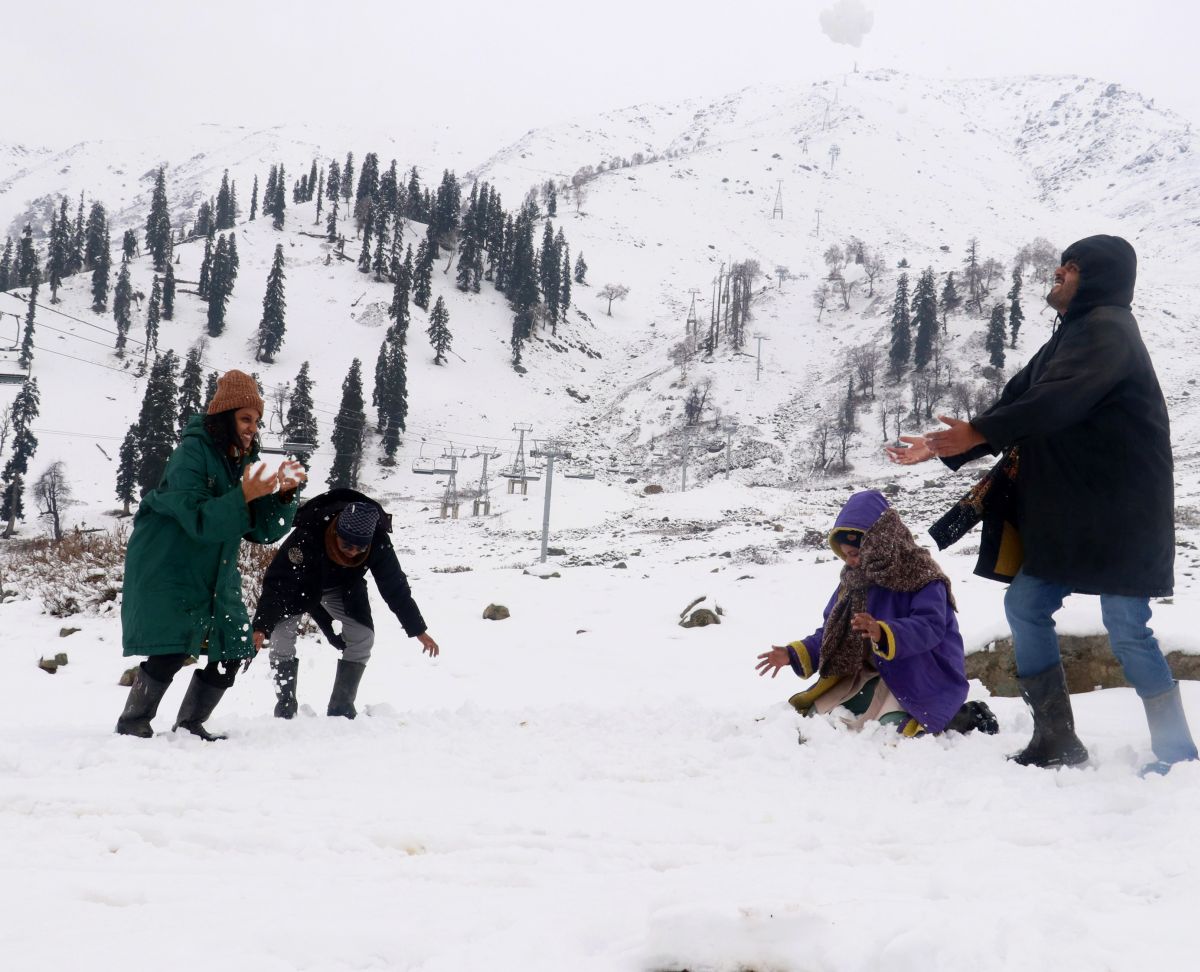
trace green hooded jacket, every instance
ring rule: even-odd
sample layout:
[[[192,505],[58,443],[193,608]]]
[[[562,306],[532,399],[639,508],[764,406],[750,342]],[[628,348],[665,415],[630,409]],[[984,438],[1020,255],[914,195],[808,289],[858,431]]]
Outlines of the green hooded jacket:
[[[136,514],[126,556],[122,606],[123,655],[207,654],[212,661],[245,658],[254,654],[252,633],[242,595],[238,555],[241,540],[272,544],[290,531],[297,503],[281,501],[276,493],[245,503],[240,478],[243,467],[258,460],[255,452],[238,461],[223,458],[204,427],[204,415],[191,417],[181,441],[168,460],[160,485],[145,495]]]

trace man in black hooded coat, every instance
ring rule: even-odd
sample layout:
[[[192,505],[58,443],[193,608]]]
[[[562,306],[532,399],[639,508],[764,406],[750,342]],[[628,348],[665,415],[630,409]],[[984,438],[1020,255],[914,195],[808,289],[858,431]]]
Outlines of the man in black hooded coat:
[[[1009,517],[1019,536],[1024,559],[1004,598],[1022,691],[1036,718],[1033,740],[1014,760],[1044,767],[1084,762],[1088,753],[1077,737],[1052,618],[1070,593],[1100,594],[1103,620],[1115,655],[1146,707],[1157,771],[1197,755],[1176,684],[1149,627],[1149,599],[1173,593],[1174,533],[1173,466],[1167,409],[1152,363],[1131,310],[1136,274],[1136,254],[1125,239],[1104,235],[1085,238],[1064,250],[1047,302],[1059,313],[1059,325],[1049,340],[1008,383],[996,403],[969,422],[938,416],[949,428],[920,437],[903,437],[910,446],[888,448],[893,460],[907,465],[936,455],[954,470],[974,458],[1015,448],[1016,472]]]
[[[294,648],[302,614],[309,614],[333,646],[342,652],[326,714],[354,718],[358,687],[373,646],[374,632],[365,574],[370,570],[379,591],[409,636],[417,639],[432,658],[439,654],[439,646],[429,634],[391,542],[391,518],[376,501],[352,489],[336,489],[310,499],[296,513],[293,532],[281,546],[265,573],[263,587],[252,624],[256,650],[268,644],[277,697],[275,716],[290,719],[297,711],[296,690],[298,663]]]

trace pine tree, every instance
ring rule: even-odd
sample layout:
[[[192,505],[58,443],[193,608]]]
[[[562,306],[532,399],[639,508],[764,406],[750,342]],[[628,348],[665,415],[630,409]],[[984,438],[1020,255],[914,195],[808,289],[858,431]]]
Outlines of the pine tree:
[[[555,240],[551,221],[547,219],[544,229],[538,267],[542,294],[545,306],[546,317],[551,323],[552,333],[556,334],[560,292],[558,249]]]
[[[346,487],[356,488],[358,484],[358,475],[362,457],[364,433],[366,422],[364,407],[360,360],[355,358],[343,383],[341,404],[335,420],[331,438],[334,449],[334,457],[326,483],[332,488]]]
[[[325,191],[330,203],[334,203],[339,197],[341,185],[340,166],[336,159],[331,159],[329,163],[325,187]]]
[[[85,234],[84,207],[84,196],[81,190],[75,222],[70,238],[70,244],[67,273],[72,274],[80,272],[84,266],[84,257],[83,259]]]
[[[162,355],[157,355],[148,380],[136,426],[137,430],[139,458],[137,465],[137,481],[142,496],[159,485],[169,457],[177,442],[176,432],[178,417],[177,413],[175,376],[177,360],[172,352],[168,351]]]
[[[212,400],[216,393],[219,379],[218,373],[214,371],[209,373],[206,380],[205,393],[204,400],[206,404]]]
[[[913,363],[918,370],[923,370],[932,358],[938,322],[937,317],[937,300],[935,292],[935,281],[932,268],[927,268],[920,276],[914,292],[912,304],[913,320],[916,330],[913,352]]]
[[[230,232],[228,236],[228,261],[229,289],[232,291],[237,279],[240,265],[240,259],[237,250],[237,241],[236,232]]]
[[[356,204],[369,199],[372,203],[377,198],[379,177],[378,166],[378,158],[375,152],[368,152],[363,158],[357,189],[355,194]]]
[[[438,296],[430,316],[430,324],[427,332],[431,345],[435,351],[434,365],[440,365],[444,363],[445,355],[451,344],[452,336],[448,328],[449,316],[442,297]]]
[[[162,318],[166,320],[173,320],[174,312],[175,286],[175,278],[172,264],[168,263],[165,271],[162,295]]]
[[[233,288],[228,242],[224,234],[220,234],[212,258],[212,266],[209,283],[207,322],[208,335],[215,337],[223,333],[225,325],[225,314],[228,300]]]
[[[412,166],[406,190],[406,216],[411,220],[419,222],[424,221],[424,214],[421,209],[422,189],[418,172],[416,166]]]
[[[581,252],[575,263],[574,272],[574,280],[576,284],[586,285],[586,276],[588,267]]]
[[[1020,302],[1020,298],[1023,282],[1020,263],[1016,263],[1012,272],[1012,285],[1007,295],[1010,303],[1008,323],[1010,335],[1010,347],[1016,348],[1019,330],[1024,321],[1024,317]]]
[[[138,245],[136,233],[131,229],[124,231],[122,242],[122,262],[126,263],[133,259],[137,252]]]
[[[10,287],[10,283],[15,285],[15,273],[13,257],[13,245],[11,237],[7,237],[4,249],[0,258],[0,292],[7,291]]]
[[[382,205],[375,205],[373,209],[374,215],[372,219],[375,232],[375,239],[374,256],[372,260],[372,268],[375,280],[380,283],[388,273],[391,262],[390,237],[388,230],[388,213]]]
[[[434,258],[427,239],[423,239],[419,247],[415,264],[412,297],[413,302],[423,310],[429,310],[429,302],[432,292],[432,269]]]
[[[123,503],[122,515],[127,516],[131,514],[131,504],[137,497],[137,470],[140,457],[136,422],[130,426],[120,448],[116,485],[116,495]]]
[[[92,281],[93,311],[97,313],[103,313],[107,310],[111,261],[111,255],[108,237],[104,236],[98,253],[95,257]]]
[[[51,290],[51,304],[58,303],[57,293],[63,278],[67,274],[70,248],[70,227],[67,209],[67,201],[65,197],[61,200],[60,211],[52,216],[52,224],[46,262],[46,277]]]
[[[284,289],[284,260],[282,244],[277,244],[273,262],[268,276],[266,290],[263,300],[263,312],[259,327],[258,346],[256,360],[271,363],[282,344],[285,328],[285,315],[286,305]]]
[[[318,182],[318,165],[315,157],[312,161],[308,179],[308,184],[306,197],[306,201],[311,201],[317,190]]]
[[[1006,324],[1004,306],[998,303],[993,308],[986,333],[985,348],[989,354],[989,363],[996,368],[1003,368],[1005,361],[1005,336]]]
[[[109,232],[106,211],[102,204],[95,202],[90,208],[84,242],[83,270],[94,271],[102,258],[110,265],[111,259],[109,244]]]
[[[153,279],[152,290],[148,306],[146,324],[146,339],[143,358],[143,366],[147,361],[151,349],[157,353],[159,325],[161,314],[162,289],[159,277],[155,275]]]
[[[373,208],[368,206],[365,222],[362,230],[363,244],[357,265],[360,272],[365,273],[370,272],[372,259],[371,246],[372,234],[374,227],[374,217]]]
[[[962,262],[969,295],[966,301],[966,309],[981,312],[983,296],[982,278],[983,274],[978,254],[978,239],[973,237],[968,242],[967,252]]]
[[[898,377],[903,371],[911,355],[912,340],[910,323],[907,274],[901,273],[897,281],[891,321],[891,340],[889,352],[890,365],[893,376]]]
[[[31,276],[27,312],[20,353],[18,361],[21,367],[28,370],[32,363],[34,351],[34,339],[35,317],[39,287],[40,273],[35,266]]]
[[[280,181],[280,177],[277,166],[273,164],[270,168],[268,176],[264,186],[261,206],[264,216],[271,214],[277,187]]]
[[[148,253],[151,255],[155,271],[162,273],[170,261],[172,248],[172,230],[165,184],[165,167],[160,167],[157,171],[150,209],[145,228],[145,240]]]
[[[354,193],[354,186],[353,182],[354,170],[354,161],[353,152],[348,152],[344,167],[341,173],[341,194],[346,210],[350,211],[350,201]]]
[[[412,271],[411,260],[407,260],[396,269],[392,301],[389,307],[389,316],[406,331],[409,324],[409,294],[411,285]]]
[[[8,522],[3,535],[6,539],[12,536],[16,519],[23,519],[23,482],[28,469],[29,461],[36,452],[38,440],[31,428],[32,424],[40,414],[40,395],[35,377],[24,382],[13,402],[9,413],[13,437],[9,459],[1,475],[3,494],[0,504],[0,518]]]
[[[271,205],[272,225],[275,230],[283,230],[285,220],[286,200],[284,167],[281,163],[278,168],[278,175]]]
[[[208,300],[210,292],[213,256],[213,245],[211,240],[206,240],[198,277],[197,292],[202,299]]]
[[[249,216],[250,221],[256,220],[258,210],[259,192],[258,178],[256,174],[253,179],[251,208]]]
[[[193,229],[193,236],[211,239],[214,235],[216,225],[214,203],[210,200],[205,200],[198,206],[196,219]]]
[[[396,159],[392,159],[388,170],[381,175],[379,181],[378,196],[379,204],[389,216],[393,218],[398,217],[399,189]]]
[[[562,251],[560,278],[560,295],[559,299],[561,318],[564,322],[570,309],[572,281],[572,272],[569,249],[564,240]]]
[[[201,359],[204,347],[198,343],[188,351],[182,371],[179,389],[177,426],[179,436],[182,436],[191,417],[203,411],[205,402],[202,398],[203,384],[204,380]]]
[[[321,217],[324,197],[325,197],[324,170],[322,169],[319,175],[319,179],[318,188],[316,194],[316,201],[314,225],[319,225]]]
[[[127,337],[132,321],[131,309],[132,297],[132,292],[127,263],[123,262],[118,277],[113,299],[113,313],[116,324],[117,334],[115,345],[118,356],[123,357],[126,345]]]
[[[337,227],[338,207],[338,200],[336,197],[331,200],[327,222],[327,239],[331,242],[336,242],[338,235]]]
[[[294,383],[289,401],[284,427],[284,438],[290,442],[316,443],[319,430],[313,412],[312,381],[309,375],[309,363],[304,361]],[[308,470],[312,452],[296,452],[296,457]]]
[[[953,270],[947,276],[940,298],[941,321],[944,332],[947,326],[947,314],[955,310],[962,302],[956,288]]]

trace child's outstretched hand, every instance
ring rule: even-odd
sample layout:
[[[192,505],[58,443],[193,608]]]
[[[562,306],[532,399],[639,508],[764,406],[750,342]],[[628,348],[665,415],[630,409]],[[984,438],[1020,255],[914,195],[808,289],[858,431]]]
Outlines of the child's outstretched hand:
[[[769,652],[758,655],[758,662],[755,667],[760,676],[770,673],[772,678],[776,677],[780,669],[790,665],[790,661],[788,651],[786,647],[773,646]]]
[[[873,642],[878,643],[882,637],[882,630],[879,624],[872,616],[865,612],[861,612],[854,615],[851,620],[851,630],[865,635]]]

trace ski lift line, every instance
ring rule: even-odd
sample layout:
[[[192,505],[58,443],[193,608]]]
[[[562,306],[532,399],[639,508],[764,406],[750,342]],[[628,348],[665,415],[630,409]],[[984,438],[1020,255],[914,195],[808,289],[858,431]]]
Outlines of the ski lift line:
[[[117,331],[76,317],[49,305],[34,301],[35,306],[40,310],[45,310],[66,318],[80,324],[114,336],[118,335]],[[10,291],[4,291],[4,293],[28,305],[28,300],[21,297]],[[138,344],[144,347],[144,343],[134,339],[134,343]],[[37,326],[44,326],[40,321]],[[19,319],[20,315],[13,314]]]

